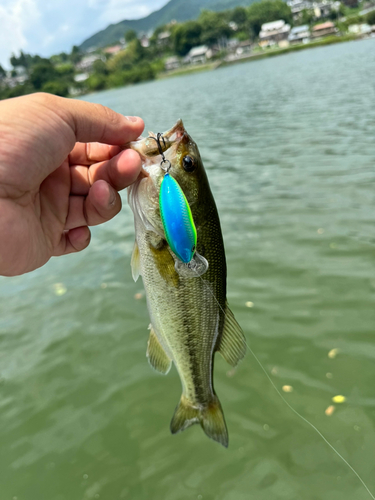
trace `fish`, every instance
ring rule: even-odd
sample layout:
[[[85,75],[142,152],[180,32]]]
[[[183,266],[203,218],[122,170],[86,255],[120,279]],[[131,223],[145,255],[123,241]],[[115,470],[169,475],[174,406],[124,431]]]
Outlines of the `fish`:
[[[246,342],[243,332],[228,305],[227,298],[227,270],[224,246],[219,216],[215,202],[197,145],[185,129],[181,119],[174,126],[162,135],[163,141],[152,133],[147,137],[131,142],[126,146],[140,153],[142,161],[142,172],[137,181],[128,188],[128,201],[134,215],[135,241],[131,261],[132,275],[135,282],[141,275],[145,289],[150,320],[150,331],[146,355],[151,366],[160,373],[167,374],[174,363],[181,380],[182,394],[171,421],[170,430],[175,434],[195,424],[199,424],[207,436],[228,448],[228,432],[222,407],[214,389],[213,377],[215,352],[219,352],[233,368],[246,354]],[[181,261],[169,245],[162,219],[160,204],[160,189],[167,174],[176,181],[176,189],[180,188],[189,207],[196,232],[196,247],[192,249],[195,258],[204,267],[195,267]],[[168,171],[166,175],[164,165],[168,165]]]

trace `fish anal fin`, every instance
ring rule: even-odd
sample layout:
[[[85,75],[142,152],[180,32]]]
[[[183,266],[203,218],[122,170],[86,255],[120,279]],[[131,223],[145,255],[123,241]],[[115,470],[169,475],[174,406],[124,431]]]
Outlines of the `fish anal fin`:
[[[226,303],[224,326],[220,342],[217,350],[231,366],[235,367],[238,363],[246,354],[246,340],[242,330],[229,307]]]
[[[157,337],[152,327],[151,327],[150,335],[149,337],[146,355],[151,366],[157,371],[163,374],[167,374],[169,372],[172,363],[170,359],[166,354]]]
[[[208,437],[220,443],[225,447],[228,447],[228,434],[223,412],[219,401],[216,395],[214,395],[212,400],[206,407],[196,407],[186,398],[182,396],[173,416],[170,426],[171,434],[175,434],[184,430],[192,425],[199,423]]]
[[[131,258],[131,267],[133,280],[136,282],[137,281],[140,274],[140,255],[139,248],[137,242],[138,241],[135,241]]]

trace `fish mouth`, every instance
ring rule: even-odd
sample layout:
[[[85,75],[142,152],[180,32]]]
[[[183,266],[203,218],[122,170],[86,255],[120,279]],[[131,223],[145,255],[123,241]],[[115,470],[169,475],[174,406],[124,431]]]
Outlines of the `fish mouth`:
[[[162,162],[163,158],[162,157],[161,152],[165,155],[167,160],[172,157],[180,143],[186,143],[190,140],[181,119],[179,119],[169,130],[159,135],[152,132],[151,131],[147,137],[141,137],[137,140],[125,145],[124,149],[133,149],[140,155],[142,162],[142,171],[141,176],[148,177],[151,166]]]

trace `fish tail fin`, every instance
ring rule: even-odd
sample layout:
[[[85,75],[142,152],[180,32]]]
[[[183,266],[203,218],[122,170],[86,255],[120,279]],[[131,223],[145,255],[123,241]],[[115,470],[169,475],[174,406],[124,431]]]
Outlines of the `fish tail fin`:
[[[210,403],[207,408],[202,411],[200,417],[200,423],[202,428],[208,437],[218,442],[227,448],[228,446],[228,433],[225,420],[223,411],[219,400],[215,394],[213,399]]]
[[[228,447],[228,434],[224,416],[219,399],[215,394],[212,400],[206,408],[197,408],[186,398],[183,395],[176,409],[170,425],[171,432],[174,434],[184,430],[194,424],[199,423],[207,436],[223,445],[224,447]]]

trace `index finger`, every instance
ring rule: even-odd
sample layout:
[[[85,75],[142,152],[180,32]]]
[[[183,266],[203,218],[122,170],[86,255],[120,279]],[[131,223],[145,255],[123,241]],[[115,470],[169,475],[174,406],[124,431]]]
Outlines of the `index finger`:
[[[113,146],[105,144],[97,143],[83,143],[77,142],[69,155],[69,163],[75,165],[84,165],[88,166],[98,162],[109,160],[115,156],[120,153],[121,149],[119,146]]]

